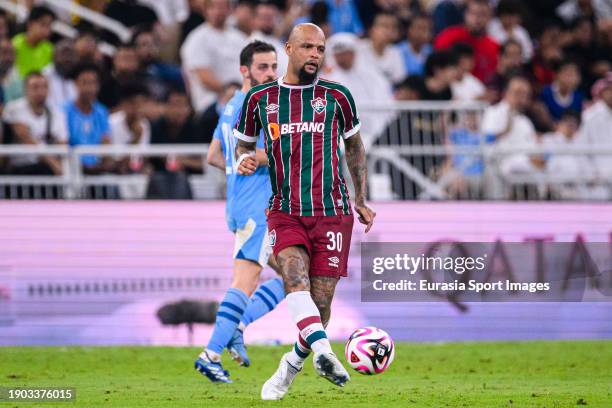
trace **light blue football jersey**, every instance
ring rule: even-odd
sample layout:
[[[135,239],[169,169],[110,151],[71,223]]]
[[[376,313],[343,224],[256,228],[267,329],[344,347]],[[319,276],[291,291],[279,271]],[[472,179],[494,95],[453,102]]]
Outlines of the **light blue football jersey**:
[[[238,90],[224,108],[213,136],[220,141],[226,162],[227,194],[226,214],[229,228],[233,231],[243,227],[250,217],[259,224],[261,222],[266,223],[265,212],[272,193],[268,168],[259,166],[252,176],[243,176],[238,174],[235,167],[236,160],[235,151],[237,140],[233,134],[233,129],[238,121],[244,100],[246,94]],[[257,142],[257,147],[264,149],[263,130]]]

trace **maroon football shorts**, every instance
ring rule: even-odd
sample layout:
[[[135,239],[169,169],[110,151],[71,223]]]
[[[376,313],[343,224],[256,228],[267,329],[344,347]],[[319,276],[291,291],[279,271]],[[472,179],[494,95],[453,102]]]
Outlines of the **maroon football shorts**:
[[[277,210],[272,210],[268,216],[269,239],[275,256],[281,251],[287,247],[303,245],[309,254],[310,258],[310,276],[319,276],[340,278],[347,275],[347,266],[354,220],[353,215],[315,216],[303,216],[293,215]]]

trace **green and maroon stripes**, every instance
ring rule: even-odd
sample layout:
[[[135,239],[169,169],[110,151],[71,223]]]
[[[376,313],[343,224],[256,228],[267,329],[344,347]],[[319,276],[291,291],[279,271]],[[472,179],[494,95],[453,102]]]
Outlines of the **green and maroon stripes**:
[[[289,176],[291,173],[291,157],[292,147],[291,149],[292,139],[291,135],[282,135],[277,139],[280,149],[282,168],[282,180],[278,180],[281,187],[281,199],[280,197],[281,210],[288,213],[291,213],[290,199],[291,193],[291,185]],[[290,123],[291,108],[290,97],[290,89],[286,87],[279,87],[279,112],[278,116],[279,120],[278,124],[286,123]]]
[[[290,158],[291,167],[289,175],[290,187],[289,204],[290,202],[290,213],[298,215],[301,215],[301,196],[302,172],[303,168],[302,159],[302,153],[301,149],[303,133],[296,132],[287,136],[291,141],[291,160]],[[289,89],[290,111],[290,118],[289,123],[296,123],[303,122],[303,118],[302,113],[303,109],[302,96],[302,89]]]
[[[350,214],[348,191],[340,167],[340,139],[342,135],[352,135],[358,130],[359,122],[353,99],[348,90],[340,84],[320,79],[314,86],[294,87],[280,85],[278,81],[253,88],[245,99],[237,131],[247,136],[252,136],[251,132],[263,127],[273,193],[270,203],[270,208],[304,216]],[[271,134],[270,125],[280,130],[284,125],[306,123],[322,124],[323,132],[295,132],[291,134]],[[319,98],[325,102],[323,110],[317,113],[312,104]],[[309,130],[316,128],[310,125]]]
[[[313,180],[313,142],[314,134],[310,132],[301,133],[301,145],[300,200],[300,215],[307,216],[313,215],[313,204],[312,200]],[[301,90],[302,122],[312,122],[314,119],[314,110],[310,102],[314,99],[314,88],[312,87]]]

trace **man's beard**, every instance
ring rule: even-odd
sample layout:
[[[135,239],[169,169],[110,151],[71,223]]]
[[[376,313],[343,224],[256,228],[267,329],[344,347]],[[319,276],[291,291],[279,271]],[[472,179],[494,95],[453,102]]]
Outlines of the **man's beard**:
[[[303,66],[300,70],[298,74],[298,78],[301,85],[310,84],[314,81],[317,76],[318,72],[318,67],[317,69],[313,74],[309,73],[305,70],[305,66]]]
[[[264,82],[260,82],[256,80],[252,74],[250,74],[250,77],[251,87],[254,87],[260,85],[261,83],[265,83],[270,82],[274,80],[274,78],[270,77],[264,79]]]

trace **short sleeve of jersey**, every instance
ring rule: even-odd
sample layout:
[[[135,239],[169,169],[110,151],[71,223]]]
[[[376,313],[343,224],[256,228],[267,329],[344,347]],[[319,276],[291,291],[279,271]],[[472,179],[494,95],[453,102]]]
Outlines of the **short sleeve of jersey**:
[[[358,132],[361,125],[354,100],[348,88],[342,87],[337,98],[337,102],[340,110],[340,114],[342,121],[342,130],[343,138],[346,139],[352,136]]]
[[[253,89],[247,93],[241,109],[239,119],[234,129],[234,134],[237,138],[247,142],[253,143],[257,142],[261,128],[261,125],[257,117],[258,104],[258,100]]]

